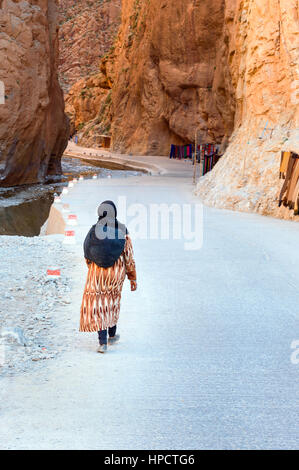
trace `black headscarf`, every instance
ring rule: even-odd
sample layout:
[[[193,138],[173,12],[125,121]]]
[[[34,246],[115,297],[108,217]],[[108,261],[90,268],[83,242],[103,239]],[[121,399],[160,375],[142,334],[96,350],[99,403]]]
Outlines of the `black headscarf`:
[[[84,242],[84,254],[85,258],[95,263],[99,266],[105,268],[113,266],[120,256],[124,249],[127,231],[126,227],[117,220],[117,210],[115,204],[111,201],[108,200],[101,203],[98,209],[99,220],[96,224],[92,226]]]

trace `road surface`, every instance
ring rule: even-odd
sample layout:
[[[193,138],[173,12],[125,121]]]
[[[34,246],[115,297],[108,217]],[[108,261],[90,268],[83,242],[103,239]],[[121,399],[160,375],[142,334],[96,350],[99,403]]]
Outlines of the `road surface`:
[[[104,355],[96,354],[97,342],[96,334],[78,333],[80,303],[87,270],[82,257],[82,241],[89,228],[96,220],[96,208],[102,200],[126,197],[127,205],[141,203],[148,209],[152,203],[182,204],[199,203],[192,193],[191,166],[181,161],[182,172],[177,171],[168,176],[145,176],[132,178],[91,180],[78,183],[64,199],[78,216],[80,225],[76,229],[76,245],[68,247],[74,269],[68,274],[73,280],[72,302],[68,310],[53,312],[57,327],[57,335],[69,343],[67,351],[54,360],[41,362],[29,373],[1,380],[2,405],[0,439],[2,449],[241,449],[299,448],[298,414],[299,410],[299,365],[291,362],[291,343],[299,338],[298,316],[299,224],[254,215],[204,208],[202,249],[195,251],[184,250],[184,240],[133,240],[138,276],[138,291],[131,294],[128,280],[123,293],[119,330],[122,340]]]

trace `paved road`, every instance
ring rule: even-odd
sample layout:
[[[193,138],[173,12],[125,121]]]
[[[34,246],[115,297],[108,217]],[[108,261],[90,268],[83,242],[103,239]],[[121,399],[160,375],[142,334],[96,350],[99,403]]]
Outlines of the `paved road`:
[[[79,307],[86,271],[81,252],[81,241],[95,217],[96,206],[104,199],[126,196],[127,204],[142,203],[148,208],[151,203],[183,203],[198,202],[191,194],[190,177],[146,177],[82,182],[65,199],[79,216],[80,225],[77,230],[77,245],[69,250],[74,262],[72,303],[68,315],[56,312],[57,334],[67,334],[71,349],[62,356],[39,367],[36,372],[4,381],[6,406],[1,419],[0,441],[3,448],[98,449],[224,449],[299,448],[298,413],[299,409],[298,386],[299,366],[291,363],[291,342],[299,337],[298,316],[299,228],[298,224],[258,216],[204,208],[204,246],[198,251],[185,251],[183,240],[135,240],[134,244],[138,275],[138,292],[130,293],[128,283],[124,290],[119,328],[121,342],[103,356],[95,353],[97,342],[95,334],[78,334]]]

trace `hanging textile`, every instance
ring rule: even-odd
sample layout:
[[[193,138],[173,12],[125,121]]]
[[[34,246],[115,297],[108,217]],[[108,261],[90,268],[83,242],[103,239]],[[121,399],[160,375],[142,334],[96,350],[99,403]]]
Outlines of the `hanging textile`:
[[[289,157],[286,172],[285,169],[285,164],[282,157],[281,165],[281,169],[284,169],[279,173],[285,173],[285,177],[283,185],[280,193],[279,200],[279,207],[283,204],[291,209],[295,209],[295,207],[298,203],[298,197],[299,165],[299,156],[296,154],[291,152]]]
[[[176,158],[175,155],[175,148],[176,146],[172,144],[171,147],[170,154],[169,158],[172,159],[172,158]]]
[[[206,144],[202,147],[204,147],[203,152],[203,160],[202,175],[206,175],[205,174],[213,169],[215,165],[219,160],[221,156],[221,155],[218,154],[219,149],[219,145],[211,144]]]
[[[171,146],[169,158],[172,159],[184,159],[186,160],[187,158],[192,159],[193,147],[193,145],[191,144],[181,146],[172,144]]]
[[[196,158],[198,163],[202,163],[202,175],[204,175],[208,172],[212,170],[215,165],[219,160],[221,156],[219,153],[220,145],[213,144],[209,143],[210,144],[201,144],[197,145],[197,149],[195,149],[195,145],[191,144],[181,146],[172,144],[171,146],[169,158],[172,159],[184,159],[185,161],[188,159],[192,160],[193,166]]]
[[[299,177],[299,158],[297,158],[293,168],[292,176],[290,182],[286,197],[286,202],[289,208],[292,209],[294,208],[295,198],[295,188],[296,188]]]
[[[285,151],[281,153],[280,173],[279,177],[281,178],[279,179],[285,179],[288,166],[288,163],[291,156],[291,152],[285,152]]]
[[[297,184],[295,189],[294,200],[294,215],[298,215],[299,213],[299,180],[298,178]]]

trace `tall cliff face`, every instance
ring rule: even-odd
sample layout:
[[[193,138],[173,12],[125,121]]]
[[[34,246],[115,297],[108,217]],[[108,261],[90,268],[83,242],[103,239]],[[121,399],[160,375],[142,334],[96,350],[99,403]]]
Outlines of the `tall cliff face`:
[[[218,62],[224,62],[222,69],[229,73],[236,100],[236,109],[234,129],[227,152],[212,172],[200,180],[197,191],[207,204],[233,209],[258,212],[288,218],[292,218],[292,213],[287,209],[277,207],[277,198],[282,184],[278,176],[281,150],[290,150],[299,152],[299,23],[298,0],[293,0],[226,0],[225,20]],[[224,88],[228,90],[228,80],[224,79]],[[214,87],[220,86],[214,81]]]
[[[231,134],[234,114],[234,99],[229,89],[223,89],[217,65],[218,38],[222,35],[225,14],[224,1],[218,0],[201,1],[195,0],[147,0],[124,0],[122,6],[122,23],[116,47],[115,79],[112,96],[112,132],[114,149],[122,151],[155,155],[166,154],[171,143],[183,143],[193,141],[197,127],[200,138],[205,142],[221,142],[224,136]],[[218,78],[218,87],[214,88],[214,80]]]
[[[82,143],[89,146],[95,141],[97,132],[111,132],[113,139],[113,147],[116,151],[154,155],[167,154],[171,143],[182,143],[194,141],[195,130],[204,142],[220,142],[232,133],[235,107],[235,99],[230,85],[229,70],[226,71],[227,87],[223,88],[222,77],[225,72],[217,65],[221,61],[217,54],[219,42],[223,29],[225,10],[223,1],[213,0],[206,2],[191,0],[164,0],[161,4],[160,0],[122,0],[122,9],[121,25],[114,48],[102,62],[100,71],[92,77],[93,83],[109,82],[112,92],[107,95],[107,87],[95,87],[88,78],[73,86],[66,100],[68,112],[80,133]]]
[[[121,14],[121,0],[59,0],[60,24],[60,31],[59,35],[60,43],[60,53],[59,68],[60,82],[66,94],[74,84],[88,76],[96,74],[98,70],[100,59],[112,47],[120,24]]]
[[[116,49],[115,74],[112,92],[112,132],[114,149],[126,152],[153,154],[166,154],[169,150],[170,143],[194,142],[195,129],[199,129],[199,137],[202,142],[223,142],[223,149],[229,144],[225,155],[212,172],[200,180],[197,191],[206,203],[220,207],[258,212],[292,219],[292,212],[284,208],[278,208],[277,200],[281,185],[279,170],[281,150],[299,151],[298,119],[299,115],[299,27],[298,0],[215,0],[209,1],[183,0],[174,2],[170,0],[124,0],[123,5],[123,18]]]
[[[113,51],[110,51],[109,55],[103,58],[99,67],[98,73],[87,77],[74,84],[69,92],[65,97],[66,108],[66,112],[70,119],[71,127],[71,134],[76,132],[80,140],[80,144],[89,147],[101,145],[102,140],[100,136],[110,134],[112,117],[111,114],[111,98],[114,76],[114,68]]]
[[[23,1],[1,0],[0,5],[0,23],[1,27],[0,36],[0,78],[5,87],[5,104],[0,105],[0,160],[5,169],[0,176],[0,185],[5,186],[34,183],[42,181],[48,174],[58,174],[61,170],[60,159],[68,141],[68,122],[64,112],[64,104],[63,95],[59,85],[57,76],[58,46],[58,25],[57,4],[56,0],[36,0],[31,2]]]
[[[278,175],[281,150],[298,151],[299,57],[299,45],[298,0],[123,0],[121,25],[113,53],[106,58],[104,69],[94,77],[94,85],[84,84],[83,94],[76,88],[68,104],[72,108],[77,124],[83,127],[83,142],[88,145],[92,144],[94,134],[106,128],[111,132],[113,149],[117,151],[153,155],[168,154],[171,142],[179,144],[193,142],[196,130],[201,141],[222,143],[227,152],[211,173],[200,179],[197,192],[207,204],[234,209],[257,212],[291,218],[291,212],[277,206],[277,198],[281,185]],[[109,83],[110,90],[101,86],[100,82]]]

